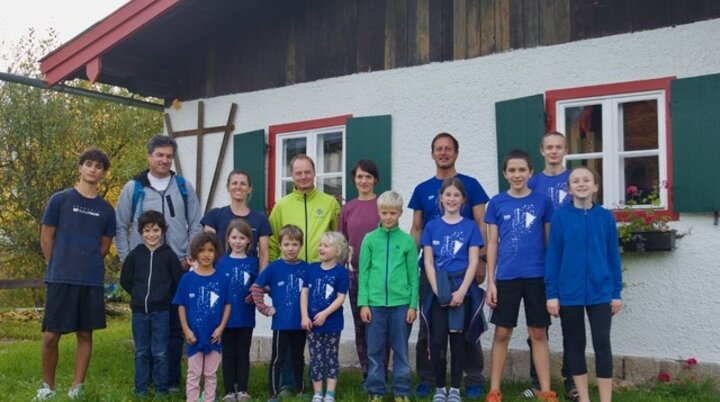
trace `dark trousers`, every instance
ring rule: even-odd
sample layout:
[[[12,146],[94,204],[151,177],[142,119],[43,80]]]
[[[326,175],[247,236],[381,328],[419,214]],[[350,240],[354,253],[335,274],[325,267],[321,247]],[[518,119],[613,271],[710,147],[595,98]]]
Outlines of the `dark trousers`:
[[[483,385],[485,381],[483,374],[484,362],[483,351],[480,341],[474,342],[468,342],[463,336],[464,348],[463,370],[465,374],[464,382],[466,387]],[[419,382],[427,384],[435,384],[435,374],[427,350],[427,327],[424,320],[418,320],[420,324],[416,346],[416,371]],[[421,269],[420,288],[420,303],[424,300],[424,296],[425,289],[429,287],[424,269]],[[419,305],[419,312],[423,308]]]
[[[170,388],[180,388],[181,368],[181,364],[183,352],[184,339],[178,313],[178,305],[171,305],[170,310],[170,328],[167,348],[168,364],[168,384]]]
[[[304,360],[304,352],[306,341],[306,331],[302,330],[277,330],[273,331],[272,350],[272,354],[269,371],[269,391],[271,396],[277,396],[280,391],[281,381],[280,377],[283,365],[285,364],[288,348],[290,355],[290,360],[292,368],[296,392],[301,394],[304,390],[304,381],[303,377],[305,361]]]
[[[565,353],[568,357],[569,371],[571,375],[582,375],[587,373],[587,368],[585,356],[586,336],[584,315],[586,311],[590,325],[596,365],[596,374],[598,378],[613,378],[612,352],[610,340],[611,321],[612,315],[611,304],[604,304],[585,306],[561,306],[560,313],[563,337],[567,341]]]
[[[225,393],[247,392],[250,361],[249,353],[252,339],[253,327],[248,328],[226,328],[222,336],[222,369],[224,381]]]
[[[461,384],[465,350],[464,334],[461,332],[449,332],[449,322],[448,318],[450,311],[450,307],[442,307],[435,297],[432,303],[431,311],[432,331],[431,360],[435,378],[435,385],[439,388],[444,388],[446,384],[447,350],[448,340],[449,339],[451,354],[451,386],[454,388],[459,388]]]

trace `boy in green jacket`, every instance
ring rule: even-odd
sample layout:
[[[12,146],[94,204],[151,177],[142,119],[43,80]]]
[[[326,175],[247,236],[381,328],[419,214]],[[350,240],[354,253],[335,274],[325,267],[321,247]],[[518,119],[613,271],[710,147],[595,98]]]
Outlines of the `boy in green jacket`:
[[[390,339],[390,346],[393,351],[393,392],[396,402],[409,402],[412,383],[411,371],[408,359],[408,340],[412,324],[416,318],[419,284],[417,265],[418,252],[414,239],[408,234],[399,229],[398,222],[403,210],[403,201],[401,196],[393,191],[386,191],[377,198],[380,221],[378,228],[367,234],[362,241],[359,257],[359,276],[358,303],[361,319],[366,324],[367,349],[369,364],[365,387],[370,397],[370,402],[382,402],[387,389],[385,376],[386,358],[386,339]]]

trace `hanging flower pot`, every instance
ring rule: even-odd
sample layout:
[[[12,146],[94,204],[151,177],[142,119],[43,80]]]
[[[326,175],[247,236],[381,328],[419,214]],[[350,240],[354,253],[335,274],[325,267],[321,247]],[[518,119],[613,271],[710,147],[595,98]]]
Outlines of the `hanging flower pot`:
[[[677,235],[677,231],[674,229],[664,231],[646,231],[632,232],[629,239],[625,240],[621,240],[621,245],[624,251],[636,251],[640,252],[651,251],[674,251]]]

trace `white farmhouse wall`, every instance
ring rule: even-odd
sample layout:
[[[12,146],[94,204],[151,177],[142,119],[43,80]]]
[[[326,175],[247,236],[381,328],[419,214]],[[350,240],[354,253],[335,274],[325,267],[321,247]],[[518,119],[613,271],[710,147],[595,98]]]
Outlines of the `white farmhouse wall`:
[[[548,90],[672,76],[679,78],[720,72],[720,19],[681,26],[498,54],[464,61],[449,62],[327,79],[281,88],[205,99],[205,126],[225,124],[232,101],[239,105],[235,134],[279,124],[352,113],[356,116],[392,114],[393,160],[392,188],[400,192],[407,202],[415,185],[435,173],[429,153],[431,137],[442,130],[452,133],[461,141],[458,170],[477,177],[491,196],[497,193],[495,122],[495,102],[544,92]],[[623,256],[625,271],[624,311],[613,321],[613,346],[615,354],[670,359],[694,356],[701,362],[720,362],[720,226],[713,226],[711,214],[683,214],[673,226],[690,235],[680,241],[676,252]],[[207,195],[219,150],[221,134],[206,136],[203,181],[203,200]],[[197,122],[197,101],[185,101],[180,110],[168,109],[175,130],[195,129]],[[180,142],[183,172],[193,181],[195,171],[195,138],[182,138]],[[224,162],[219,187],[212,205],[226,205],[229,200],[224,189],[224,177],[232,167],[231,147]],[[552,350],[561,350],[559,321],[555,321],[551,331]],[[511,344],[512,348],[525,349],[525,336],[517,333]],[[260,318],[257,333],[269,333],[269,320]],[[409,229],[412,214],[406,210],[400,224],[405,230]],[[482,342],[487,349],[492,342],[487,333]],[[352,325],[349,312],[346,307],[346,325]],[[352,331],[346,329],[342,337],[352,338]]]

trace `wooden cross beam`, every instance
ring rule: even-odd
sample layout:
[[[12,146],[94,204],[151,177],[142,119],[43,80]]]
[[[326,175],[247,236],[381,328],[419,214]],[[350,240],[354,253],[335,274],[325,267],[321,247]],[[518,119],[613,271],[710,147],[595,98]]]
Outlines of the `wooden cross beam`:
[[[199,200],[201,203],[202,187],[202,174],[204,147],[203,146],[203,135],[208,134],[222,132],[224,134],[219,157],[216,162],[214,173],[205,208],[205,211],[209,210],[210,202],[213,198],[216,188],[218,179],[226,151],[230,136],[234,130],[234,126],[233,122],[237,111],[237,103],[232,103],[228,118],[226,125],[209,127],[204,127],[204,101],[198,101],[198,128],[189,130],[177,131],[173,131],[170,119],[169,114],[164,114],[166,129],[167,127],[169,137],[176,138],[193,135],[197,136],[197,142],[195,184],[196,192]],[[179,157],[179,152],[176,152],[174,160],[178,175],[182,175]]]

